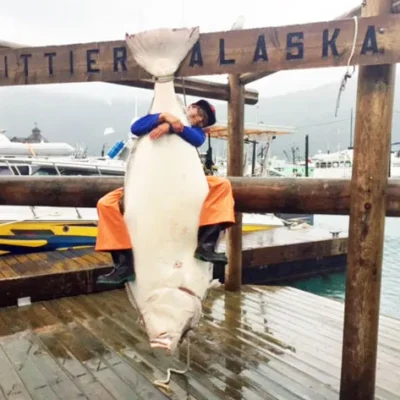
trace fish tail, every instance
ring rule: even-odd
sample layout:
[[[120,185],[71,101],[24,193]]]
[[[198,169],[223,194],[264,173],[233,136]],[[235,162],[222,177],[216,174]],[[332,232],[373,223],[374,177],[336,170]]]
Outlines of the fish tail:
[[[173,76],[186,56],[198,40],[200,35],[199,28],[195,27],[193,28],[172,29],[164,28],[147,31],[132,35],[127,34],[125,39],[128,47],[131,52],[134,59],[143,69],[156,78]]]

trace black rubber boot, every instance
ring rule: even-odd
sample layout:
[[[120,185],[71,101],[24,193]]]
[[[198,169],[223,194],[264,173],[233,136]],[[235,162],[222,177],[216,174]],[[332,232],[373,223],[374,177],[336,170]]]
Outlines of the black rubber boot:
[[[114,263],[114,270],[107,274],[99,276],[96,282],[97,284],[112,285],[118,285],[122,284],[126,282],[132,282],[135,280],[134,267],[134,263],[133,254],[132,250],[119,250],[117,251],[111,251],[111,255]]]
[[[222,263],[227,264],[228,260],[225,254],[221,253],[216,253],[215,251],[217,243],[220,233],[224,230],[223,226],[217,224],[213,225],[202,226],[199,228],[198,239],[198,246],[195,253],[195,258],[207,262],[218,263]]]

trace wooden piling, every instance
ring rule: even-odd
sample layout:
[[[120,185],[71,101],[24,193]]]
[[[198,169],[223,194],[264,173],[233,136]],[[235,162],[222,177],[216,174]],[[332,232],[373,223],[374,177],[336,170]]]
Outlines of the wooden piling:
[[[350,196],[351,200],[350,209],[349,244],[346,291],[340,400],[374,400],[375,390],[381,280],[385,218],[386,194],[387,190],[394,91],[395,65],[380,65],[378,66],[363,66],[359,68],[352,182]],[[362,12],[363,17],[387,14],[391,11],[391,0],[367,0]],[[386,34],[377,27],[377,35]]]
[[[228,142],[228,160],[227,171],[229,176],[243,176],[244,124],[244,86],[240,81],[239,75],[229,75],[230,96],[228,104],[228,129],[229,133]],[[236,223],[234,226],[227,230],[227,251],[229,262],[225,272],[225,289],[231,291],[239,291],[242,283],[242,213],[235,213]]]

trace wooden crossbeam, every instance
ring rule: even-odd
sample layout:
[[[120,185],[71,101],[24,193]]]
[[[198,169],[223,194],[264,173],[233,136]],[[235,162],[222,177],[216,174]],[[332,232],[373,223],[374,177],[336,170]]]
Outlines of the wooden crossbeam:
[[[245,124],[244,137],[248,137],[252,140],[262,140],[267,135],[272,135],[274,136],[290,134],[294,133],[294,129],[289,127],[277,127],[262,125]],[[212,138],[219,139],[229,139],[230,135],[229,129],[227,125],[221,123],[217,123],[217,124],[209,128],[205,129],[206,133]]]
[[[354,32],[354,22],[349,19],[307,24],[231,31],[202,34],[199,40],[185,59],[177,73],[179,77],[219,74],[262,72],[293,69],[316,68],[347,65],[351,51]],[[152,78],[135,63],[124,41],[111,41],[90,43],[16,49],[0,49],[0,86],[95,81],[118,82]],[[359,18],[358,31],[354,55],[351,61],[352,65],[373,65],[397,63],[400,58],[400,16],[396,15]]]
[[[261,79],[274,73],[278,71],[263,71],[261,72],[246,73],[241,75],[240,76],[240,80],[241,84],[245,85],[254,81]]]
[[[348,215],[350,207],[350,197],[351,181],[347,179],[286,178],[284,179],[268,178],[227,177],[232,185],[235,202],[235,208],[238,212],[261,213],[275,212],[299,214],[325,214]],[[124,177],[94,176],[82,176],[78,178],[70,176],[0,176],[0,205],[74,207],[95,207],[98,200],[108,192],[123,186]],[[400,216],[400,179],[389,179],[387,190],[386,204],[387,208],[386,216]]]
[[[175,81],[175,91],[180,94],[185,94],[189,96],[194,96],[227,101],[229,99],[230,91],[229,87],[227,84],[196,79],[191,79],[185,78],[183,83],[181,78],[177,78]],[[122,85],[150,89],[154,89],[154,82],[150,79],[142,79],[142,80],[110,82]],[[246,89],[244,94],[245,104],[254,105],[258,103],[259,97],[258,91],[250,89]]]

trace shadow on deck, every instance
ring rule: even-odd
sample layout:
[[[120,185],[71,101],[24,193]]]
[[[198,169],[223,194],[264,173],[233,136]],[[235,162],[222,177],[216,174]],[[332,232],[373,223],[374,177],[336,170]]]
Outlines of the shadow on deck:
[[[204,308],[204,317],[199,328],[191,342],[191,369],[185,377],[173,375],[169,393],[164,393],[151,383],[156,379],[164,379],[167,367],[183,368],[186,354],[186,342],[181,346],[180,353],[174,358],[168,358],[150,348],[145,334],[137,321],[137,315],[130,305],[124,289],[95,294],[36,303],[25,307],[0,309],[0,399],[144,399],[286,399],[338,399],[341,355],[343,304],[291,288],[275,287],[244,287],[241,293],[229,293],[220,288],[211,291]],[[400,399],[400,321],[381,316],[380,327],[376,399]]]

